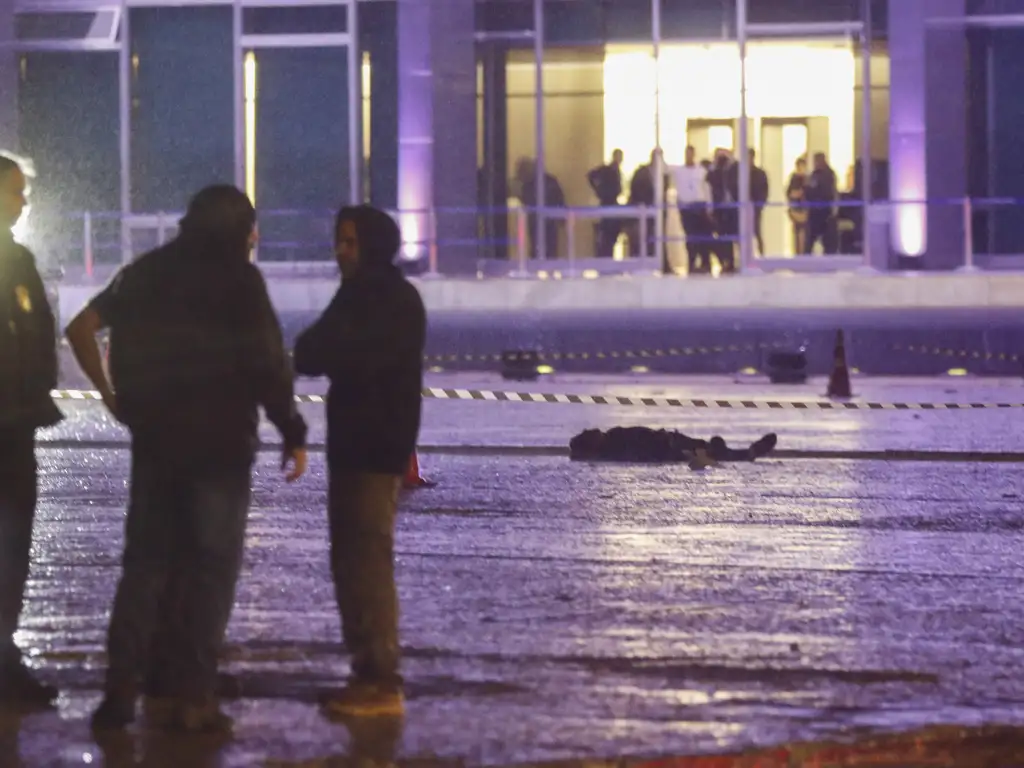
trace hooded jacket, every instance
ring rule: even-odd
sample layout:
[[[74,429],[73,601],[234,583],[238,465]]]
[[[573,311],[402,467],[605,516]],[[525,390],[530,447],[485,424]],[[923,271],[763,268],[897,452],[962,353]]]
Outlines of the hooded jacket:
[[[110,372],[118,403],[118,415],[132,432],[133,449],[188,470],[239,467],[252,463],[258,445],[259,405],[281,434],[287,449],[304,446],[307,426],[295,408],[292,370],[262,274],[240,253],[228,253],[203,236],[184,234],[124,267],[90,305],[110,330]]]
[[[320,318],[297,338],[293,358],[298,374],[329,377],[330,383],[327,405],[327,444],[329,469],[403,475],[415,448],[420,424],[423,353],[426,331],[426,313],[419,293],[392,263],[401,245],[400,231],[389,215],[368,205],[341,210],[337,224],[350,219],[355,225],[361,262],[356,275],[345,280]]]
[[[57,354],[55,321],[33,256],[29,250],[14,241],[9,231],[0,231],[0,432],[11,430],[26,432],[58,423],[64,418],[49,394],[57,383]]]

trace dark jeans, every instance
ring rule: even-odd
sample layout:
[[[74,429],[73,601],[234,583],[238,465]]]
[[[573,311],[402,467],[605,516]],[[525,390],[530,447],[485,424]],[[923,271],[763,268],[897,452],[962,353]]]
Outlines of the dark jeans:
[[[32,534],[37,496],[37,468],[34,450],[34,430],[24,429],[12,432],[0,430],[0,668],[20,663],[21,654],[14,641],[23,604],[24,592],[29,571]]]
[[[337,602],[341,616],[344,643],[351,656],[352,681],[388,687],[401,687],[400,652],[398,638],[398,602],[394,570],[394,528],[401,477],[387,474],[331,470],[329,481],[328,516],[330,535],[330,558]]]
[[[153,633],[142,691],[145,695],[155,697],[183,696],[182,683],[187,672],[187,659],[182,657],[189,646],[185,619],[191,558],[179,557],[177,567],[173,567],[159,604],[157,622]]]
[[[727,208],[722,208],[714,212],[718,238],[714,249],[723,273],[735,272],[735,253],[739,231],[739,213],[737,209]]]
[[[597,230],[598,232],[597,256],[601,258],[612,258],[614,254],[614,248],[621,233],[623,228],[623,223],[621,219],[617,218],[606,218],[600,220]]]
[[[560,223],[558,219],[547,218],[544,225],[545,245],[545,259],[557,259],[559,255],[559,231]],[[537,240],[537,215],[528,215],[528,226],[529,246],[528,253],[530,259],[538,259],[539,251]]]
[[[814,246],[820,240],[825,254],[830,255],[836,252],[837,242],[835,221],[833,216],[826,212],[812,211],[808,218],[808,226],[805,244],[805,253],[809,254],[813,252]]]
[[[631,222],[627,225],[627,233],[630,243],[630,253],[632,257],[639,257],[643,251],[641,244],[641,227],[639,221]],[[658,251],[658,244],[656,238],[656,220],[654,216],[647,216],[645,229],[646,237],[646,253],[648,257],[656,256]]]
[[[764,247],[762,223],[763,219],[764,205],[756,205],[754,213],[754,230],[753,234],[757,249],[758,255],[764,257]]]
[[[175,690],[162,693],[198,700],[215,692],[218,657],[231,612],[243,552],[246,521],[249,506],[251,473],[249,466],[199,472],[177,470],[162,462],[133,454],[122,573],[113,607],[108,635],[107,691],[135,693],[141,674],[150,673],[149,665],[155,634],[170,603],[176,607],[171,621],[164,621],[163,628],[173,632]]]
[[[710,273],[711,269],[710,259],[714,244],[713,223],[709,216],[705,205],[701,204],[694,206],[680,206],[680,213],[682,226],[686,239],[686,246],[688,261],[688,270],[690,274]]]

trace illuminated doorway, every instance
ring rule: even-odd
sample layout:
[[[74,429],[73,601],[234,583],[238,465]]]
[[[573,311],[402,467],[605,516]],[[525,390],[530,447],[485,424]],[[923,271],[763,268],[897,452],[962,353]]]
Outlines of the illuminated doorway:
[[[850,41],[818,40],[790,40],[782,41],[751,41],[747,56],[749,144],[760,152],[761,124],[770,120],[804,121],[808,131],[807,152],[825,151],[841,183],[854,158],[854,123],[856,59]],[[689,142],[696,146],[699,158],[708,157],[715,143],[738,145],[737,119],[740,113],[740,61],[735,43],[670,43],[661,48],[660,141],[668,165],[682,164],[689,126],[695,126]],[[635,45],[607,46],[604,64],[604,156],[616,148],[624,149],[627,176],[648,158],[655,138],[655,64],[648,48]]]
[[[766,256],[794,255],[798,249],[793,227],[786,204],[788,187],[798,159],[807,158],[808,150],[808,128],[805,120],[765,120],[762,125],[759,165],[767,174],[769,181],[769,205],[762,214],[762,231]]]
[[[686,136],[686,144],[694,147],[698,163],[704,160],[713,160],[713,153],[719,149],[727,149],[734,152],[736,132],[735,120],[710,120],[692,119],[687,121]]]

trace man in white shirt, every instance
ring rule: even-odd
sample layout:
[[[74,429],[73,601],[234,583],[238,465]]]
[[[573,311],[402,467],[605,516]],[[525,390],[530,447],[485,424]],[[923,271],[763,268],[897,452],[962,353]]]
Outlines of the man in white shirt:
[[[710,273],[710,257],[714,240],[712,223],[708,209],[710,197],[706,168],[696,162],[696,154],[694,146],[686,146],[685,165],[673,168],[674,185],[676,190],[682,225],[686,238],[689,274]]]

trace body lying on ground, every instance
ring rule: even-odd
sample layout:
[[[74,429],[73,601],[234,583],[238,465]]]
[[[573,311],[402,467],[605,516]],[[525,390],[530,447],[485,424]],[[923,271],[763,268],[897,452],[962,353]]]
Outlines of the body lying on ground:
[[[773,433],[767,434],[744,449],[729,448],[721,436],[715,436],[708,440],[694,438],[677,431],[644,427],[616,427],[606,431],[591,429],[585,430],[572,438],[570,442],[570,459],[576,461],[592,461],[650,463],[687,463],[706,457],[715,462],[750,462],[769,454],[777,445],[777,436]]]

